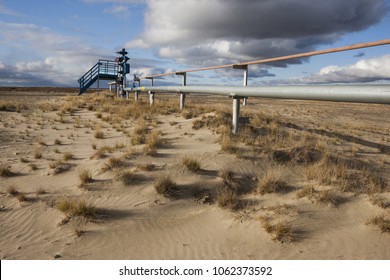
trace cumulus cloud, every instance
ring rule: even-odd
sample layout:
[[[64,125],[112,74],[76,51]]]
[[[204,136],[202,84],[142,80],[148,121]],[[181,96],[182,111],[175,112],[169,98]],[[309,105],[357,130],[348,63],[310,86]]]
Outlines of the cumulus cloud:
[[[382,0],[282,0],[249,0],[245,1],[235,0],[188,0],[184,1],[168,0],[148,0],[145,18],[145,28],[140,36],[128,42],[127,46],[143,48],[147,47],[156,49],[159,56],[173,59],[177,62],[190,66],[207,65],[213,65],[271,57],[314,50],[319,45],[330,44],[334,42],[346,33],[363,30],[379,22],[387,10],[386,2]],[[283,67],[287,66],[284,62],[272,65]],[[301,59],[288,63],[302,63]]]
[[[4,1],[0,1],[0,14],[11,16],[19,16],[21,15],[17,12],[13,10],[8,8],[2,3]]]
[[[110,8],[104,9],[104,11],[105,13],[114,15],[120,18],[127,18],[129,17],[131,13],[130,14],[129,6],[122,5],[118,5]]]
[[[10,23],[0,22],[0,37],[3,46],[14,51],[11,56],[19,58],[17,62],[11,65],[5,61],[2,62],[3,66],[0,75],[0,81],[2,84],[7,83],[12,80],[16,85],[25,85],[27,78],[35,81],[29,81],[35,83],[37,80],[42,81],[50,81],[50,85],[54,84],[61,85],[77,85],[77,80],[85,71],[95,63],[97,57],[105,57],[105,52],[101,50],[93,48],[81,42],[78,38],[71,36],[66,36],[54,33],[50,29],[31,24]],[[20,54],[26,54],[27,49],[30,56]]]
[[[384,56],[368,59],[363,59],[352,65],[347,66],[343,67],[332,65],[322,68],[319,72],[307,77],[300,79],[299,82],[306,83],[346,83],[367,82],[371,82],[381,80],[390,80],[390,55],[384,55]]]
[[[138,77],[144,77],[153,74],[157,73],[161,73],[165,71],[165,68],[161,67],[165,63],[162,61],[150,59],[144,59],[136,58],[131,60],[131,65],[132,69],[131,70],[132,74],[134,74]],[[161,66],[156,66],[156,65],[160,65]]]

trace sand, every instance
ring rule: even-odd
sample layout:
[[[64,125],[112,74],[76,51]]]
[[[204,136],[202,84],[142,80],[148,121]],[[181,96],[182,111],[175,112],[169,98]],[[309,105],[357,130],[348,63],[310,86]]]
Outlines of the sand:
[[[390,234],[367,222],[374,217],[389,217],[390,196],[387,189],[376,194],[336,190],[340,203],[334,206],[316,201],[308,197],[297,198],[297,193],[306,185],[312,185],[319,190],[332,188],[327,184],[301,179],[305,168],[300,165],[273,164],[273,168],[280,168],[291,178],[292,190],[284,193],[273,193],[262,195],[253,190],[270,162],[269,157],[241,143],[239,153],[222,152],[218,130],[205,127],[196,130],[192,128],[194,120],[200,120],[203,115],[187,119],[177,112],[166,115],[155,114],[147,121],[149,130],[160,131],[162,142],[154,156],[144,153],[144,144],[132,145],[131,140],[138,121],[130,118],[123,121],[123,130],[97,116],[95,109],[90,110],[85,106],[63,114],[61,119],[57,106],[71,102],[63,96],[74,94],[58,89],[30,89],[18,92],[2,88],[0,102],[26,104],[28,108],[0,109],[0,164],[8,168],[12,175],[0,177],[0,259],[7,259],[190,259],[386,259],[390,258]],[[367,165],[374,170],[376,175],[387,179],[390,163],[389,150],[390,130],[388,106],[337,103],[262,100],[250,98],[248,107],[242,107],[242,113],[261,113],[265,116],[283,121],[288,129],[316,137],[328,145],[332,154]],[[222,169],[232,169],[235,182],[246,191],[239,194],[239,207],[233,210],[219,206],[216,200],[218,189],[225,185],[219,175]],[[68,216],[56,208],[60,199],[83,200],[99,209],[94,219]],[[162,174],[169,174],[177,184],[177,193],[167,197],[156,192],[153,182]],[[291,238],[279,241],[264,228],[265,221],[275,224],[279,221],[286,221],[291,227]],[[231,104],[228,98],[203,97],[188,95],[186,107],[202,102],[222,107],[229,111]],[[200,172],[192,172],[183,166],[182,159],[186,156],[196,160],[202,165]],[[118,177],[125,169],[137,175],[137,180],[126,186]],[[79,172],[83,169],[91,171],[93,181],[80,188]],[[122,158],[124,166],[106,171],[109,158]],[[67,170],[58,174],[49,166],[60,159]],[[112,148],[102,159],[93,155],[104,145]],[[9,192],[11,186],[25,195],[25,202]],[[103,139],[95,139],[96,125],[105,134]],[[42,158],[34,158],[36,146],[42,151]],[[140,166],[146,164],[154,165],[151,171],[142,170]],[[67,151],[74,156],[66,161],[62,158]],[[178,104],[178,95],[169,98]],[[373,202],[374,198],[383,202],[381,206]],[[142,96],[140,102],[147,102],[147,96]],[[161,99],[157,95],[156,102],[169,102]],[[32,171],[31,165],[35,165],[37,169]]]

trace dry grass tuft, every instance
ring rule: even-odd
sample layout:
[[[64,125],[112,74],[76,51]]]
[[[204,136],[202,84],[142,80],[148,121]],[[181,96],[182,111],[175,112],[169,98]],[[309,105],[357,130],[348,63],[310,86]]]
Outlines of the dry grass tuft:
[[[43,195],[47,193],[45,189],[41,187],[37,189],[36,192],[37,195]]]
[[[201,171],[201,167],[199,161],[196,160],[187,156],[184,156],[182,160],[182,165],[186,167],[189,170],[196,173],[200,171]]]
[[[337,194],[335,190],[326,190],[318,191],[312,186],[307,186],[297,192],[297,198],[301,198],[306,197],[317,202],[328,206],[337,207],[343,202],[341,197]]]
[[[378,175],[370,173],[369,171],[365,170],[354,169],[336,158],[332,158],[326,157],[318,163],[306,167],[306,178],[309,180],[315,180],[322,184],[340,187],[343,192],[363,193],[370,194],[378,193],[389,190],[389,181]]]
[[[145,121],[144,119],[140,118],[137,125],[134,129],[134,133],[137,135],[143,135],[147,134],[148,130],[148,126]]]
[[[97,129],[94,134],[94,137],[97,139],[104,139],[104,135],[103,131],[102,131],[99,129]]]
[[[153,156],[157,155],[157,148],[159,148],[163,142],[160,135],[162,134],[159,132],[152,132],[148,137],[146,143],[145,144],[144,150],[147,155]]]
[[[236,185],[237,181],[234,177],[234,173],[231,169],[227,168],[223,168],[219,173],[219,175],[222,179],[225,187],[229,188],[230,189],[236,193],[237,191],[237,187]]]
[[[198,130],[204,127],[205,125],[205,121],[203,120],[196,119],[198,120],[194,120],[192,123],[192,129],[197,130]]]
[[[79,172],[79,178],[81,182],[82,185],[93,182],[92,175],[90,171],[86,169],[81,169]]]
[[[328,205],[335,207],[336,207],[341,203],[340,198],[334,191],[330,190],[327,190],[323,191],[319,191],[318,194],[317,198],[316,198],[318,202],[323,204]]]
[[[154,167],[155,168],[154,164],[146,163],[144,164],[137,164],[137,168],[143,171],[149,171],[147,172],[153,171]]]
[[[237,147],[236,147],[231,135],[230,131],[227,131],[222,134],[220,142],[221,144],[221,150],[225,152],[230,153],[232,154],[237,152]]]
[[[383,209],[389,208],[390,206],[390,201],[386,200],[379,195],[374,195],[370,197],[370,201],[372,204],[377,206]]]
[[[26,194],[20,193],[16,196],[17,198],[20,203],[25,202],[27,201],[27,197],[24,195]]]
[[[82,228],[78,225],[74,224],[72,227],[72,231],[73,235],[77,238],[81,237],[84,232],[84,230],[82,230]]]
[[[281,169],[273,168],[275,169],[268,169],[263,177],[263,178],[260,179],[258,184],[256,188],[257,190],[261,195],[273,193],[284,193],[289,192],[292,188],[285,180]]]
[[[10,185],[12,186],[8,186],[6,191],[7,191],[8,194],[12,196],[17,196],[19,193],[14,185]]]
[[[65,161],[72,160],[74,157],[73,153],[69,152],[67,152],[63,154],[63,160]]]
[[[375,225],[379,227],[382,233],[390,233],[390,220],[385,218],[384,216],[378,216],[371,219],[367,222],[367,224],[371,224]]]
[[[37,145],[38,146],[35,146],[33,154],[35,159],[41,159],[42,157],[42,150],[41,146]]]
[[[49,167],[52,169],[54,169],[58,167],[63,164],[63,162],[59,160],[58,161],[52,162],[49,164]]]
[[[156,179],[154,183],[154,187],[157,192],[158,193],[163,195],[167,197],[171,197],[176,195],[178,194],[178,190],[177,185],[169,174],[165,174],[158,177]]]
[[[1,165],[0,168],[0,176],[3,177],[9,177],[13,176],[13,174],[8,166],[4,165]]]
[[[237,210],[238,206],[238,201],[236,192],[230,188],[224,187],[218,190],[216,199],[218,206],[222,207],[223,208],[227,208],[233,210]]]
[[[143,135],[134,135],[131,139],[131,143],[133,146],[140,145],[145,143],[145,136]]]
[[[67,198],[63,198],[59,200],[58,200],[56,205],[57,209],[64,213],[69,217],[73,217],[77,216],[82,217],[89,219],[95,219],[97,214],[97,210],[93,205],[89,204],[84,200],[74,200]]]
[[[140,175],[137,174],[132,171],[123,171],[125,172],[121,172],[118,177],[121,182],[126,186],[128,186],[136,184],[140,179]]]
[[[290,243],[294,241],[294,234],[292,226],[288,223],[284,221],[279,222],[274,225],[270,223],[269,219],[265,218],[263,219],[262,220],[262,225],[266,232],[272,235],[273,237],[272,239],[279,242],[283,243],[285,242]]]
[[[109,158],[108,162],[106,162],[104,167],[102,169],[103,173],[104,172],[115,169],[122,168],[126,166],[126,164],[121,158],[113,157],[111,158]]]
[[[313,198],[316,193],[316,191],[312,185],[307,185],[309,186],[305,186],[304,188],[297,192],[297,198],[299,199],[304,197]]]

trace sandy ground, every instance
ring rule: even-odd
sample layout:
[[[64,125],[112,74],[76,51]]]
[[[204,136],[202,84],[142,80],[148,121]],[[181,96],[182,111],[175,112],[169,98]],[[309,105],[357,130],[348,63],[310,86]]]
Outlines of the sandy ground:
[[[390,259],[390,234],[367,222],[374,217],[389,217],[390,199],[388,189],[375,194],[336,190],[340,202],[335,206],[317,202],[307,197],[297,198],[297,193],[311,181],[302,180],[303,167],[279,164],[272,166],[290,174],[293,190],[285,193],[273,193],[262,195],[255,191],[247,191],[239,195],[239,208],[232,210],[220,207],[216,201],[218,189],[225,184],[219,174],[224,169],[233,170],[235,182],[250,189],[257,184],[261,174],[270,164],[268,157],[254,152],[242,143],[241,153],[221,152],[220,134],[206,127],[193,130],[193,121],[202,117],[185,119],[179,112],[166,115],[155,114],[148,122],[149,130],[160,131],[163,143],[152,156],[145,153],[143,144],[130,144],[138,120],[130,119],[122,120],[122,130],[97,116],[95,109],[77,108],[71,113],[59,114],[58,104],[69,102],[58,90],[19,92],[3,89],[0,95],[0,102],[26,104],[28,108],[3,108],[0,112],[0,164],[11,173],[0,178],[0,259],[240,259]],[[390,164],[390,111],[388,106],[261,100],[250,99],[249,105],[242,109],[242,114],[257,113],[280,120],[288,129],[321,139],[335,155],[364,164],[387,180]],[[95,219],[70,217],[58,210],[57,205],[60,199],[84,200],[98,209]],[[168,197],[157,193],[154,187],[155,181],[162,174],[169,174],[178,185],[177,195]],[[291,240],[278,241],[265,229],[264,222],[289,221]],[[228,98],[201,97],[189,95],[187,105],[204,102],[210,105],[217,104],[230,110],[231,103]],[[192,172],[183,166],[182,159],[186,156],[196,160],[202,165],[200,172]],[[126,169],[138,176],[131,185],[124,184],[117,176]],[[83,169],[90,170],[93,181],[80,188],[79,172]],[[123,166],[106,170],[109,158],[122,158]],[[93,155],[103,146],[112,147],[102,158]],[[50,165],[60,160],[65,170],[58,172]],[[104,133],[103,139],[95,139],[96,126]],[[151,171],[145,171],[140,166],[148,164],[153,167]],[[35,158],[36,149],[41,150],[42,158]],[[24,199],[10,192],[12,186]],[[63,159],[66,152],[72,153],[71,159]],[[329,186],[313,183],[320,189]],[[381,201],[381,205],[373,202],[373,197]]]

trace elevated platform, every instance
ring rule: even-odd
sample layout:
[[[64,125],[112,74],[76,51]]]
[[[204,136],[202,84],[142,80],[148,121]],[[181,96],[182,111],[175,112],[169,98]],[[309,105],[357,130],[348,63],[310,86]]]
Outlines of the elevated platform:
[[[118,76],[118,65],[115,61],[103,60],[99,60],[99,62],[97,63],[81,77],[78,81],[80,88],[79,95],[83,94],[87,89],[93,85],[96,81],[101,80],[116,80]]]

